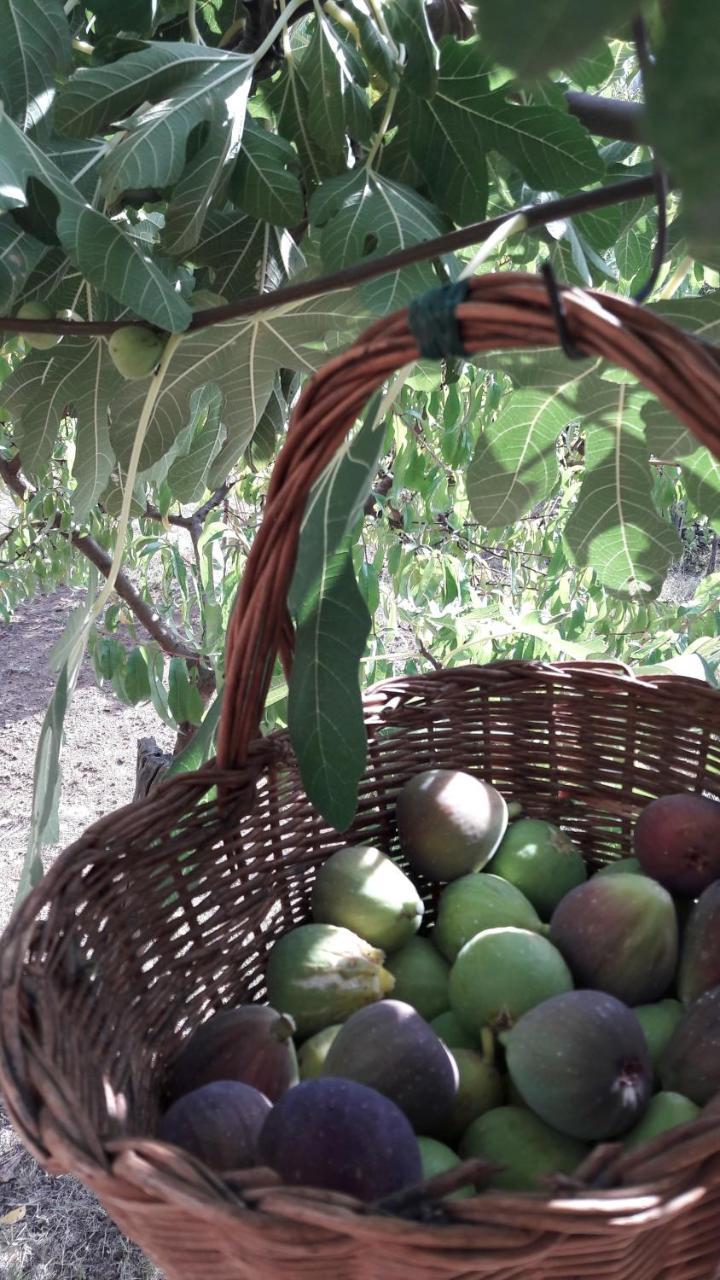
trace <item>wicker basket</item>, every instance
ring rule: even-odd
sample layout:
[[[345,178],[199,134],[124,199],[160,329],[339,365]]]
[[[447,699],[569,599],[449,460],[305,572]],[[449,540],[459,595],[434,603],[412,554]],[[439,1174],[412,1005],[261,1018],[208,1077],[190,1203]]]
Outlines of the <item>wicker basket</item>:
[[[593,865],[628,852],[634,817],[650,796],[681,790],[720,794],[720,692],[683,677],[636,678],[619,664],[498,663],[385,682],[365,697],[370,755],[354,827],[342,837],[328,827],[305,799],[286,735],[256,739],[274,653],[291,662],[292,636],[285,603],[306,496],[373,389],[418,352],[402,312],[374,328],[312,381],[302,398],[273,475],[263,526],[253,548],[232,623],[218,761],[198,773],[169,781],[145,800],[99,821],[62,855],[16,915],[2,941],[0,1079],[7,1107],[25,1144],[48,1170],[75,1173],[95,1191],[116,1221],[173,1280],[274,1280],[282,1274],[327,1280],[481,1280],[569,1280],[616,1276],[629,1280],[710,1280],[720,1262],[720,1105],[711,1104],[698,1120],[624,1157],[619,1146],[599,1147],[579,1174],[533,1194],[489,1192],[455,1202],[415,1196],[401,1213],[323,1192],[283,1187],[267,1169],[217,1177],[194,1159],[149,1137],[157,1120],[157,1082],[186,1034],[222,1004],[263,999],[265,959],[276,937],[306,917],[316,867],[347,839],[369,839],[396,853],[394,802],[398,789],[411,774],[431,764],[469,769],[568,830]],[[577,344],[632,370],[716,453],[720,368],[710,350],[624,300],[565,290],[567,322]],[[543,284],[532,276],[482,276],[458,311],[462,338],[470,352],[505,346],[556,345],[557,339]]]

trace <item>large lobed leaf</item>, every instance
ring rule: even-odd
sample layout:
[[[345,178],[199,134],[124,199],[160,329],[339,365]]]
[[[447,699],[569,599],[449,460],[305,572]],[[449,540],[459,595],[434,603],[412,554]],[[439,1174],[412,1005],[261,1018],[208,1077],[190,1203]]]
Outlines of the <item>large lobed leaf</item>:
[[[664,37],[657,50],[656,60],[647,77],[647,109],[648,131],[659,155],[682,189],[684,217],[692,248],[703,259],[720,264],[720,132],[717,127],[720,114],[720,7],[711,0],[683,0],[667,7]]]
[[[319,231],[319,243],[323,266],[330,271],[367,258],[380,257],[437,235],[442,228],[441,216],[428,201],[409,188],[362,168],[337,178],[327,179],[315,193],[310,204],[310,218],[313,229]],[[431,267],[425,262],[389,273],[362,286],[361,293],[368,307],[381,313],[392,310],[408,302],[434,282]]]
[[[24,131],[40,123],[48,112],[54,93],[57,72],[66,70],[71,60],[71,39],[69,26],[60,0],[0,0],[0,96],[5,108]]]
[[[178,290],[179,276],[172,270],[163,269],[121,226],[87,204],[76,187],[50,159],[2,112],[0,116],[0,210],[24,209],[28,203],[26,191],[31,180],[35,179],[51,193],[57,203],[56,230],[61,243],[70,259],[86,279],[151,323],[172,331],[185,329],[193,313]]]
[[[152,416],[141,457],[140,470],[144,472],[165,455],[188,420],[192,393],[205,384],[216,384],[223,398],[223,417],[228,441],[221,454],[225,476],[246,448],[271,395],[278,368],[290,368],[306,374],[315,370],[327,356],[319,342],[328,331],[356,323],[351,314],[347,292],[293,304],[190,333],[180,344],[171,361]],[[150,379],[128,384],[115,396],[111,408],[113,446],[121,465],[126,467]],[[209,483],[215,483],[214,468]]]
[[[601,36],[633,18],[638,11],[638,0],[530,0],[471,0],[472,6],[478,10],[478,23],[483,41],[491,56],[520,74],[531,78],[565,65],[591,49]]]

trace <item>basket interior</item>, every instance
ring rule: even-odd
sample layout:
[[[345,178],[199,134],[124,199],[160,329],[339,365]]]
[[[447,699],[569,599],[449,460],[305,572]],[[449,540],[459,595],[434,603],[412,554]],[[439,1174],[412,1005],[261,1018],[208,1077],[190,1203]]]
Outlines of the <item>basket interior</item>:
[[[145,803],[102,820],[66,853],[56,869],[51,898],[37,919],[23,973],[25,1017],[37,1054],[74,1113],[103,1142],[115,1136],[151,1134],[157,1118],[158,1086],[182,1039],[219,1006],[265,998],[265,958],[276,937],[309,917],[310,893],[317,869],[332,852],[347,843],[368,841],[399,858],[394,818],[396,792],[412,774],[431,766],[465,769],[490,781],[529,814],[558,822],[578,844],[592,867],[630,853],[634,818],[649,798],[681,790],[720,796],[720,694],[697,682],[679,679],[651,685],[606,671],[569,669],[550,678],[524,664],[501,664],[496,668],[464,668],[396,683],[368,702],[369,758],[355,822],[343,835],[327,826],[305,797],[284,735],[276,735],[269,750],[275,762],[259,770],[251,812],[241,794],[220,801],[211,791],[198,803],[198,782],[166,784]],[[422,885],[428,908],[424,928],[432,923],[437,886]]]

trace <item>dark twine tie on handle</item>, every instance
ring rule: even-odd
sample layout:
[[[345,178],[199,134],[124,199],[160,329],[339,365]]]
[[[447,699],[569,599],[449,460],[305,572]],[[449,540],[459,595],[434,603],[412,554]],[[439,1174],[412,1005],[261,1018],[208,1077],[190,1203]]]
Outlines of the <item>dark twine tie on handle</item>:
[[[464,279],[428,290],[411,302],[408,308],[408,326],[417,342],[421,357],[428,359],[448,359],[454,356],[468,357],[468,353],[461,339],[456,312],[457,306],[466,300],[469,289],[469,280]]]

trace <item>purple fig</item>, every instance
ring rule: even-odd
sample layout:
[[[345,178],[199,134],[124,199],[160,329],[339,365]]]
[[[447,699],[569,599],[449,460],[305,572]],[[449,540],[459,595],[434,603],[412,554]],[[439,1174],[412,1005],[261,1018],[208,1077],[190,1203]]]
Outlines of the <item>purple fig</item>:
[[[706,991],[720,985],[720,882],[715,882],[707,887],[692,908],[685,929],[681,950],[680,966],[678,976],[678,995],[683,1002],[690,1003]]]
[[[395,1104],[375,1090],[354,1081],[335,1078],[322,1078],[303,1082],[283,1096],[270,1113],[260,1134],[259,1153],[261,1161],[276,1171],[286,1183],[336,1191],[368,1200],[386,1196],[422,1179],[422,1165],[418,1141],[407,1118]]]
[[[341,1028],[331,1046],[325,1061],[323,1076],[343,1077],[371,1087],[390,1099],[405,1112],[416,1131],[432,1136],[442,1131],[452,1109],[458,1089],[458,1068],[452,1055],[425,1020],[409,1005],[393,999],[388,999],[354,1013]]]
[[[184,1095],[175,1102],[160,1120],[157,1137],[189,1152],[217,1171],[225,1171],[250,1167],[257,1163],[257,1146],[260,1132],[271,1109],[270,1101],[256,1089],[235,1080],[216,1080]]]
[[[166,1097],[170,1102],[215,1080],[236,1080],[252,1086],[274,1102],[299,1079],[298,1065],[292,1038],[295,1028],[293,1019],[267,1006],[249,1005],[221,1010],[199,1026],[183,1046],[171,1066],[166,1086]]]
[[[594,878],[572,890],[560,903],[553,914],[549,938],[565,958],[578,985],[606,991],[630,1005],[650,1002],[663,996],[672,982],[677,964],[678,932],[674,903],[669,893],[648,876],[618,873]]]
[[[704,1106],[720,1089],[720,986],[703,994],[691,1004],[678,1024],[660,1063],[659,1072],[663,1090],[681,1093],[699,1106]]]
[[[644,870],[673,892],[690,896],[697,896],[711,883],[720,877],[720,802],[691,792],[660,797],[650,802],[640,814],[634,832],[635,852]]]

